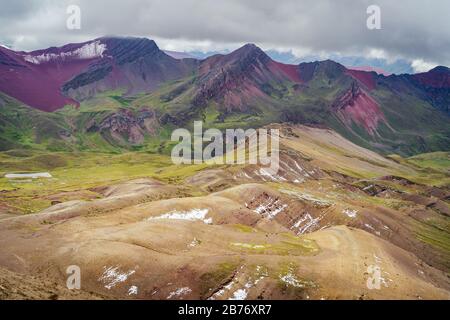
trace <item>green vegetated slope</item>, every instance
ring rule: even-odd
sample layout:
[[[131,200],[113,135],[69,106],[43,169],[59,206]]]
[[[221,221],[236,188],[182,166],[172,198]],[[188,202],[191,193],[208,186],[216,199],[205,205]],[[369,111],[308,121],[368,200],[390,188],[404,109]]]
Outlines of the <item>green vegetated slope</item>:
[[[450,150],[450,125],[449,116],[426,102],[409,89],[395,91],[383,80],[378,80],[377,87],[368,93],[379,106],[384,119],[377,122],[375,130],[371,132],[362,124],[351,119],[343,120],[332,106],[354,86],[355,80],[332,65],[320,68],[311,80],[301,85],[286,81],[271,81],[260,86],[266,96],[251,98],[245,106],[229,108],[222,98],[208,100],[202,105],[195,104],[195,97],[199,89],[199,76],[195,74],[183,79],[167,82],[150,94],[129,96],[120,90],[104,92],[81,103],[79,109],[69,106],[52,113],[43,112],[30,108],[11,98],[1,94],[0,123],[1,150],[28,148],[53,151],[89,151],[116,152],[138,150],[168,154],[173,144],[170,140],[172,130],[179,127],[192,128],[193,120],[202,120],[205,128],[257,128],[270,123],[289,122],[329,127],[359,145],[384,154],[396,153],[405,156],[428,152]]]
[[[94,191],[95,187],[106,185],[143,177],[153,177],[165,182],[177,183],[201,170],[207,168],[205,164],[186,166],[174,165],[168,155],[150,154],[146,152],[126,152],[115,154],[100,152],[56,152],[40,151],[29,149],[16,149],[0,152],[0,191],[0,206],[4,205],[8,208],[2,211],[10,212],[33,213],[49,207],[56,198],[60,201],[81,200],[91,200],[100,196]],[[3,176],[10,172],[51,172],[52,178],[47,179],[9,179]]]
[[[54,151],[89,151],[119,153],[124,151],[138,149],[146,144],[151,145],[154,140],[159,140],[160,135],[164,137],[164,131],[157,130],[150,135],[146,130],[140,130],[144,140],[137,143],[127,140],[131,125],[136,121],[137,108],[128,105],[130,98],[123,98],[119,92],[107,92],[81,103],[79,108],[68,106],[51,113],[40,111],[29,107],[2,94],[3,104],[0,108],[0,150],[23,149]],[[115,121],[116,127],[99,128],[103,121],[116,114],[126,113],[127,116]]]

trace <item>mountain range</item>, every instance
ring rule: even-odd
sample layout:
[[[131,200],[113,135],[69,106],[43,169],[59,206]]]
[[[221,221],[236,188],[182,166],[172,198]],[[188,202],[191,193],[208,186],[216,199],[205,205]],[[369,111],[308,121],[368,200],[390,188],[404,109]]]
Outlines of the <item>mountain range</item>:
[[[173,57],[158,48],[154,41],[144,38],[102,37],[91,41],[29,52],[14,51],[0,46],[0,125],[1,149],[28,148],[42,148],[51,150],[98,149],[106,150],[135,149],[160,151],[169,148],[168,133],[171,128],[191,125],[194,119],[203,119],[207,127],[256,127],[278,122],[298,123],[331,128],[350,140],[364,147],[386,154],[394,153],[405,155],[441,150],[450,150],[450,69],[442,65],[424,73],[387,76],[371,71],[349,69],[331,60],[308,62],[294,65],[277,62],[255,45],[248,44],[228,54],[217,54],[201,60],[193,58]]]
[[[407,73],[411,74],[415,72],[411,62],[405,59],[397,59],[393,61],[383,58],[377,58],[360,56],[329,54],[328,58],[345,66],[350,69],[373,71],[387,76],[391,74],[403,74]],[[274,60],[287,64],[299,64],[303,62],[308,62],[312,61],[323,60],[322,56],[316,55],[308,55],[300,57],[296,56],[292,51],[282,51],[271,49],[264,51]],[[201,60],[216,54],[226,54],[230,52],[229,50],[219,51],[208,51],[204,52],[200,51],[180,51],[164,50],[165,53],[177,59],[192,58]]]

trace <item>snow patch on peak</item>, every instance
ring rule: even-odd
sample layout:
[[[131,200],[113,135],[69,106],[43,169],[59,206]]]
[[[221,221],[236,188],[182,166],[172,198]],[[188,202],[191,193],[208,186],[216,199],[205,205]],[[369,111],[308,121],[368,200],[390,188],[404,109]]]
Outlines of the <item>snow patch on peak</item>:
[[[74,51],[74,54],[77,56],[81,59],[88,59],[92,58],[103,57],[103,53],[105,52],[107,48],[106,44],[102,43],[99,41],[95,41],[90,43],[89,43]]]
[[[51,61],[59,58],[63,60],[68,58],[83,59],[90,59],[103,57],[103,55],[107,48],[105,44],[97,40],[93,42],[88,43],[72,51],[62,52],[58,54],[52,53],[45,53],[37,56],[29,55],[29,54],[24,56],[24,59],[28,62],[35,64],[39,64]]]

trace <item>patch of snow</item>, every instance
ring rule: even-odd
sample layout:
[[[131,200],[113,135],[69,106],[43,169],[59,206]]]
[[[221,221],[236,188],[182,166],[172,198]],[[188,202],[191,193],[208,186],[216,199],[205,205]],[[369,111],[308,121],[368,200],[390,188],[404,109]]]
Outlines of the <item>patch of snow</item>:
[[[272,219],[276,217],[280,212],[285,211],[283,210],[289,206],[286,204],[279,204],[279,200],[274,200],[276,199],[269,198],[267,201],[261,204],[256,208],[253,211],[264,216],[265,217],[269,219]]]
[[[232,293],[228,300],[245,300],[247,297],[250,289],[258,284],[263,279],[268,276],[267,272],[263,271],[261,266],[256,266],[256,274],[260,276],[255,280],[249,279],[244,285],[244,286],[238,289]],[[214,300],[219,297],[223,296],[225,293],[230,291],[234,286],[239,284],[238,278],[240,273],[243,268],[243,265],[231,281],[207,300]]]
[[[269,180],[276,181],[287,181],[284,177],[276,175],[271,174],[271,173],[264,168],[260,168],[259,171],[259,175],[263,177],[267,177],[271,179]]]
[[[103,57],[103,54],[107,48],[105,44],[104,44],[99,41],[95,41],[86,44],[81,47],[69,52],[62,52],[58,54],[52,53],[45,53],[37,56],[29,55],[29,54],[24,56],[24,59],[28,62],[35,64],[39,64],[51,61],[52,60],[60,58],[60,59],[64,60],[68,58],[85,59],[90,59],[94,58]]]
[[[253,244],[246,243],[235,242],[231,243],[231,245],[249,249],[262,249],[267,248],[263,245]]]
[[[312,228],[317,228],[320,226],[319,223],[322,217],[314,218],[308,213],[306,213],[303,217],[298,220],[291,228],[292,229],[297,229],[297,234],[303,234],[307,231]]]
[[[209,209],[201,209],[195,208],[188,211],[174,211],[155,217],[151,217],[147,218],[147,221],[153,220],[166,219],[174,219],[181,220],[198,221],[196,220],[202,221],[206,224],[212,224],[212,218],[206,218],[206,217],[208,213]]]
[[[266,275],[262,275],[257,279],[256,280],[247,282],[244,286],[244,288],[241,288],[237,290],[232,294],[234,295],[227,300],[244,300],[247,298],[248,294],[248,290],[258,284],[261,280],[265,278]],[[257,273],[259,271],[258,267],[257,269]]]
[[[194,247],[198,245],[199,243],[200,245],[200,241],[196,238],[194,238],[192,242],[187,246],[192,247]]]
[[[128,291],[128,295],[137,295],[138,293],[138,287],[133,285],[133,286],[130,287]]]
[[[209,300],[215,300],[215,298],[221,296],[227,291],[229,291],[234,284],[234,280],[232,281],[226,285],[212,296]]]
[[[356,210],[348,209],[344,209],[342,212],[347,215],[347,216],[351,218],[355,218],[357,216],[357,212],[359,211]]]
[[[328,207],[334,204],[330,201],[324,199],[320,199],[306,193],[297,192],[292,190],[284,189],[280,189],[279,191],[286,194],[297,197],[298,199],[313,203],[315,206],[320,207]]]
[[[285,169],[294,173],[297,173],[290,165],[283,161],[280,161],[281,167],[285,168]]]
[[[389,283],[392,282],[393,282],[393,280],[389,278],[385,278],[381,276],[380,279],[381,284],[382,284],[387,288],[389,287]]]
[[[381,233],[375,229],[372,225],[365,223],[364,226],[369,229],[373,231],[375,231],[373,232],[379,236],[381,235]]]
[[[115,286],[119,283],[124,282],[128,279],[128,277],[135,273],[135,270],[129,270],[125,272],[120,271],[119,266],[111,267],[113,266],[109,267],[104,266],[104,271],[101,277],[97,280],[103,282],[108,290]]]
[[[298,162],[294,160],[294,163],[295,165],[299,170],[301,173],[303,170],[303,168],[297,163]]]
[[[257,176],[260,176],[263,181],[267,181],[264,177],[263,175],[262,177],[256,169],[254,172]]]
[[[217,296],[218,297],[222,296],[225,293],[225,289],[221,289],[214,294],[214,295],[207,299],[210,300],[215,300]]]
[[[246,299],[248,294],[247,290],[243,289],[238,289],[232,294],[234,295],[227,300],[244,300]]]
[[[11,173],[5,174],[5,178],[11,179],[30,178],[34,179],[39,178],[52,178],[52,176],[50,173],[46,172],[40,172],[36,173]]]
[[[281,280],[287,284],[288,284],[295,287],[304,287],[304,284],[303,284],[290,272],[282,276],[280,274],[280,280]]]
[[[184,288],[180,288],[170,293],[167,299],[170,299],[174,297],[178,297],[189,293],[193,291],[188,287],[182,287]]]

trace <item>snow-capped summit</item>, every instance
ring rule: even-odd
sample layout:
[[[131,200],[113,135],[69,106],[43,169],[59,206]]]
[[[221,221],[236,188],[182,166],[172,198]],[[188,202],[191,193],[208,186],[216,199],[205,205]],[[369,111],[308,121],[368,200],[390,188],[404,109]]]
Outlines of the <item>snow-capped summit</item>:
[[[106,44],[102,43],[98,41],[89,42],[78,48],[70,51],[65,51],[58,53],[43,53],[39,55],[34,55],[28,54],[24,56],[24,59],[29,62],[34,64],[38,64],[59,58],[63,60],[68,58],[83,59],[88,59],[99,58],[103,57],[103,54],[106,49]]]

